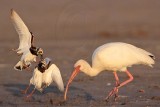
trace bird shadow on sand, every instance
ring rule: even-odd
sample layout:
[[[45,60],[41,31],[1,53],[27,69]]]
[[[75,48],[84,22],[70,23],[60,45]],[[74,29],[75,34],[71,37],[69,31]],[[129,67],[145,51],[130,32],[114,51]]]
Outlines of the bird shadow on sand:
[[[28,85],[20,84],[3,84],[3,86],[4,86],[6,91],[10,92],[12,95],[17,96],[22,96],[21,92],[19,91],[26,88],[27,86]]]
[[[28,84],[4,84],[3,86],[7,88],[5,88],[9,93],[10,91],[12,95],[17,96],[23,96],[25,95],[21,93],[21,90],[25,90],[26,88],[27,86],[28,88]],[[55,86],[50,86],[46,88],[45,88],[43,92],[40,92],[36,90],[34,94],[35,95],[42,95],[47,93],[51,93],[52,92],[58,95],[62,93],[56,88],[58,87]],[[32,84],[27,93],[28,95],[34,88],[34,87]]]
[[[21,97],[25,95],[21,93],[21,90],[27,89],[25,88],[29,85],[27,84],[4,84],[3,86],[5,87],[6,91],[10,92],[13,96]],[[83,89],[72,86],[69,88],[69,93],[71,93],[75,91],[77,91],[83,95],[77,95],[77,97],[82,97],[86,100],[88,101],[95,100],[92,96],[92,95],[87,92]],[[35,95],[41,95],[49,93],[53,93],[57,95],[58,97],[58,95],[62,95],[62,91],[61,93],[55,85],[52,85],[44,89],[44,91],[42,93],[36,90],[34,94]],[[34,86],[32,85],[28,91],[28,94],[33,90]]]
[[[87,92],[83,89],[72,86],[70,86],[68,93],[68,95],[71,95],[72,92],[73,93],[75,98],[75,96],[78,97],[82,97],[83,98],[87,101],[91,101],[91,100],[95,101],[95,100],[90,93]],[[77,91],[79,94],[76,95],[76,93]],[[72,97],[73,97],[74,96],[72,96]],[[76,91],[76,92],[75,92],[75,91]],[[70,93],[70,94],[69,94],[69,93]]]

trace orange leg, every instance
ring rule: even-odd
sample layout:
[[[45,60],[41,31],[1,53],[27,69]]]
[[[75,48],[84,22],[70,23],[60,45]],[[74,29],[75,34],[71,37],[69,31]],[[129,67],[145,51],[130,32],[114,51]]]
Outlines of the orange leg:
[[[23,61],[22,71],[23,69],[27,69],[26,70],[31,72],[31,69],[28,67],[30,67],[30,63],[28,66],[24,60]]]
[[[116,72],[113,72],[116,80],[116,86],[119,86],[120,85],[118,76]]]
[[[128,72],[130,71],[125,71],[129,78],[129,79],[120,84],[119,83],[119,79],[115,71],[114,74],[116,81],[116,85],[109,94],[106,98],[106,101],[112,96],[115,94],[115,98],[113,99],[117,100],[115,99],[119,96],[117,96],[118,92],[118,89],[123,86],[132,81],[133,80],[133,76]]]
[[[28,67],[27,66],[26,71],[31,72],[33,71]]]
[[[29,84],[25,90],[20,90],[22,94],[26,94],[27,93],[29,88],[30,88],[31,84]]]
[[[26,99],[30,98],[33,94],[34,93],[36,88],[34,88],[30,94],[26,96]]]
[[[112,88],[112,90],[106,98],[107,101],[114,93],[115,95],[115,99],[119,96],[117,95],[118,93],[118,88],[116,87],[120,86],[119,80],[118,76],[116,72],[113,72],[116,80],[116,86],[115,86],[113,90]]]
[[[120,85],[118,76],[116,72],[114,72],[114,74],[116,81],[116,87],[121,86]],[[117,88],[116,88],[115,97],[115,101],[118,96],[118,93],[119,89]]]

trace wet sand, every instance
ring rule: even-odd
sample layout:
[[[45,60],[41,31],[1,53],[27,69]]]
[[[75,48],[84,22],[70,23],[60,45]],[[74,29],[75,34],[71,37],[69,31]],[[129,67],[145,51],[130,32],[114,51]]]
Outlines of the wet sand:
[[[125,0],[117,1],[111,1],[101,0],[98,2],[95,0],[78,1],[70,0],[54,0],[34,2],[32,0],[24,1],[18,1],[0,0],[0,7],[1,11],[0,18],[0,42],[0,52],[1,56],[0,61],[0,106],[32,106],[36,107],[43,106],[93,106],[127,106],[156,107],[160,106],[160,52],[160,16],[159,12],[160,8],[160,1],[156,1],[144,0],[140,1],[136,0],[132,1]],[[11,8],[14,8],[24,21],[29,28],[34,34],[36,38],[35,41],[38,46],[43,48],[46,56],[50,57],[54,63],[58,66],[61,72],[65,86],[72,72],[74,63],[79,59],[84,59],[91,63],[91,57],[94,50],[100,45],[111,42],[123,42],[130,43],[136,46],[144,49],[152,53],[156,56],[156,63],[153,68],[141,65],[129,68],[129,70],[134,77],[134,81],[119,89],[119,98],[115,103],[111,98],[108,103],[103,100],[114,86],[115,82],[113,73],[109,71],[105,71],[94,77],[90,77],[80,73],[75,79],[71,85],[68,94],[68,98],[66,102],[63,102],[63,94],[56,87],[54,83],[46,89],[44,93],[36,91],[32,98],[28,101],[24,100],[26,95],[21,94],[19,91],[27,86],[32,75],[32,72],[23,71],[19,72],[14,70],[13,67],[16,64],[20,57],[10,50],[14,48],[18,47],[18,36],[10,21],[9,17]],[[124,73],[118,73],[121,82],[127,79],[127,75]],[[32,64],[32,69],[33,69],[36,64]],[[33,89],[33,85],[31,89],[29,92]]]

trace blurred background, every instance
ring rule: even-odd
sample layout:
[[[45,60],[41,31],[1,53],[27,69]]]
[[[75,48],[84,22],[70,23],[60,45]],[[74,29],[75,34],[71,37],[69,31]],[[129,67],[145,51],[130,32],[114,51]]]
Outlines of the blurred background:
[[[2,52],[6,51],[4,46],[9,45],[13,48],[18,47],[18,36],[10,20],[10,9],[14,9],[20,16],[26,24],[36,37],[36,45],[43,47],[48,46],[50,47],[43,50],[46,50],[46,54],[55,59],[60,56],[55,52],[60,51],[60,53],[65,50],[64,55],[70,56],[75,50],[79,50],[83,51],[80,55],[77,55],[77,57],[81,56],[85,51],[86,55],[91,55],[92,51],[87,52],[82,49],[87,47],[85,46],[89,46],[94,49],[100,45],[109,42],[119,41],[131,43],[139,45],[145,44],[146,45],[153,45],[151,42],[155,43],[156,41],[159,42],[160,26],[160,17],[159,13],[160,7],[160,2],[157,0],[152,1],[148,0],[125,0],[117,1],[101,0],[97,2],[97,0],[81,0],[77,1],[73,0],[52,0],[42,1],[44,0],[34,1],[30,0],[24,1],[20,1],[16,0],[12,1],[8,0],[1,0],[0,3],[1,12],[0,13],[0,30],[1,28],[0,37],[1,43],[4,42],[1,46],[1,50]],[[1,59],[0,62],[3,63],[3,62],[8,63],[8,61]],[[62,59],[67,61],[71,58],[62,58]],[[3,59],[7,53],[7,51],[4,55]],[[154,45],[154,47],[159,48],[159,47]],[[84,42],[78,42],[82,40]],[[49,50],[52,53],[48,53]]]
[[[0,97],[0,104],[5,105],[10,104],[16,105],[21,104],[19,99],[23,96],[18,95],[17,87],[22,88],[29,83],[29,80],[32,74],[33,73],[21,72],[17,72],[12,68],[16,64],[20,57],[10,50],[13,48],[17,48],[19,43],[18,35],[13,26],[10,20],[10,10],[13,8],[19,15],[25,23],[35,36],[35,41],[36,45],[43,48],[46,56],[50,57],[55,64],[60,68],[65,83],[66,83],[73,69],[74,62],[81,58],[91,62],[91,57],[94,50],[99,46],[106,43],[111,42],[126,42],[142,48],[152,53],[156,56],[156,64],[153,70],[145,67],[136,67],[131,70],[138,72],[131,72],[135,75],[141,75],[144,81],[151,81],[154,77],[155,81],[150,82],[152,83],[159,84],[159,74],[160,66],[159,68],[160,60],[159,61],[160,53],[160,0],[92,0],[0,0],[0,56],[1,54],[0,63],[0,90],[4,93],[0,93],[0,94],[17,100],[14,103],[13,100],[6,101],[6,100]],[[104,81],[110,81],[105,79],[105,75],[108,78],[114,79],[110,74],[104,73],[102,76],[100,73],[100,76],[95,78],[95,82],[101,81],[100,79],[104,78]],[[150,80],[145,78],[144,74],[148,71],[152,71],[154,72],[149,72],[152,77],[150,77]],[[80,80],[90,81],[87,77],[80,73]],[[101,95],[100,99],[98,96],[99,100],[103,98],[103,92],[96,95]],[[104,91],[104,87],[100,85],[103,89],[98,90],[97,93],[101,90]],[[44,98],[40,94],[39,98],[40,97]],[[142,73],[138,74],[140,70]],[[34,68],[35,64],[31,67]],[[89,86],[87,90],[90,90]],[[53,90],[50,87],[49,90]]]

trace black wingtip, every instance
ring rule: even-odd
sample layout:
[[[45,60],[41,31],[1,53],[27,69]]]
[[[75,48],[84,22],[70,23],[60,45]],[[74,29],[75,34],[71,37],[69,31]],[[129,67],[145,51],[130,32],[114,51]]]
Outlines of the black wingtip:
[[[18,70],[22,71],[21,67],[19,66],[15,66],[15,69]]]
[[[30,31],[30,32],[33,37],[33,32]]]
[[[34,47],[34,36],[32,32],[30,32],[31,36],[31,47]]]
[[[153,59],[155,59],[155,56],[151,55],[148,55]]]

